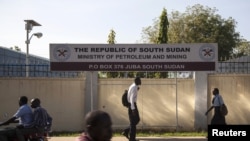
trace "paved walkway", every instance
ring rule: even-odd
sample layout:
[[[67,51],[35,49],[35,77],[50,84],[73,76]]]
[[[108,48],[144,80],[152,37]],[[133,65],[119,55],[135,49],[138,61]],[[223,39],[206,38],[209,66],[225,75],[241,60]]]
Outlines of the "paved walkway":
[[[203,137],[164,137],[166,138],[160,137],[138,137],[139,141],[207,141],[207,138]],[[52,137],[48,140],[51,141],[75,141],[75,138],[77,137]],[[129,141],[124,137],[113,137],[111,141]]]

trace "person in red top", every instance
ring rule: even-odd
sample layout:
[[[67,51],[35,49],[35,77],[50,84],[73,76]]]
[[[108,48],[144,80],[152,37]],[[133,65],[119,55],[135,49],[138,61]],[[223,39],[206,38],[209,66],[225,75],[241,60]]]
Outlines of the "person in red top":
[[[100,110],[95,110],[97,111],[92,111],[87,114],[85,118],[85,130],[80,136],[75,139],[75,141],[111,141],[111,139],[113,135],[112,127],[112,123],[111,118],[109,114],[105,112]]]

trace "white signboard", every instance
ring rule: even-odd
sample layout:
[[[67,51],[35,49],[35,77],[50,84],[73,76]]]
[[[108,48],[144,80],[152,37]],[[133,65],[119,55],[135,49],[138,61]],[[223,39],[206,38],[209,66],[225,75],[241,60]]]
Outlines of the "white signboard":
[[[200,43],[198,44],[112,44],[50,44],[50,52],[51,70],[54,71],[215,71],[218,58],[217,50],[217,43]]]

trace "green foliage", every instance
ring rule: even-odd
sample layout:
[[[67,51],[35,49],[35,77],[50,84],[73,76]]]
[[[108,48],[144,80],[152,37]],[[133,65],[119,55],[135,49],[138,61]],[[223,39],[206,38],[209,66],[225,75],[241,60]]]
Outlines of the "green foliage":
[[[115,36],[116,34],[114,30],[112,29],[111,28],[110,33],[108,36],[108,41],[106,41],[110,44],[115,44],[116,43]]]
[[[207,132],[204,131],[200,132],[183,132],[167,131],[159,131],[151,130],[147,130],[145,131],[137,131],[137,136],[140,137],[188,137],[207,136]],[[49,135],[52,137],[75,137],[79,136],[82,132],[83,131],[75,132],[69,132],[65,131],[63,132],[51,132],[53,133]],[[121,133],[123,131],[119,130],[114,130],[113,136],[116,137],[122,136]]]
[[[249,56],[250,54],[250,42],[244,39],[240,39],[242,40],[238,43],[236,49],[235,47],[233,51],[234,57],[233,55],[234,58],[244,56]]]
[[[230,17],[231,18],[225,19],[221,18],[220,14],[216,14],[217,9],[213,8],[205,7],[199,4],[197,4],[191,7],[187,7],[185,12],[183,13],[176,11],[171,12],[169,19],[168,39],[168,43],[218,43],[218,58],[225,57],[229,58],[229,57],[233,56],[234,50],[237,46],[240,40],[240,34],[235,31],[236,25],[236,21]],[[150,26],[143,29],[142,38],[144,42],[152,43],[156,43],[155,40],[155,35],[159,28],[159,20],[155,20],[152,27]]]
[[[109,34],[108,37],[108,42],[107,40],[108,44],[115,44],[116,42],[115,38],[116,32],[112,29],[111,29]],[[107,72],[106,76],[108,77],[106,78],[113,78],[120,77],[120,73],[116,72]]]
[[[142,31],[142,39],[141,39],[143,43],[157,43],[158,32],[159,24],[158,26],[159,20],[160,19],[154,19],[154,22],[152,26],[144,27]]]
[[[207,132],[140,132],[136,135],[139,137],[195,137],[199,136],[197,137],[203,136],[203,137],[207,136]]]
[[[160,17],[159,29],[158,34],[157,42],[158,44],[167,43],[168,41],[168,34],[167,36],[169,23],[168,21],[167,12],[165,8],[164,8]]]

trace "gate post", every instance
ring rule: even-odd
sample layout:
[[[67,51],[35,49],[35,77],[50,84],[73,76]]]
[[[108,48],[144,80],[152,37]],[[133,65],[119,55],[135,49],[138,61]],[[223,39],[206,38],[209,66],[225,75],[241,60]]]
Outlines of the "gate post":
[[[194,126],[196,130],[207,130],[207,118],[205,115],[205,113],[207,109],[207,89],[208,83],[207,85],[208,79],[207,80],[208,74],[208,72],[206,71],[196,71],[195,74],[194,78],[195,80],[195,100],[194,115],[195,113],[194,120]]]

